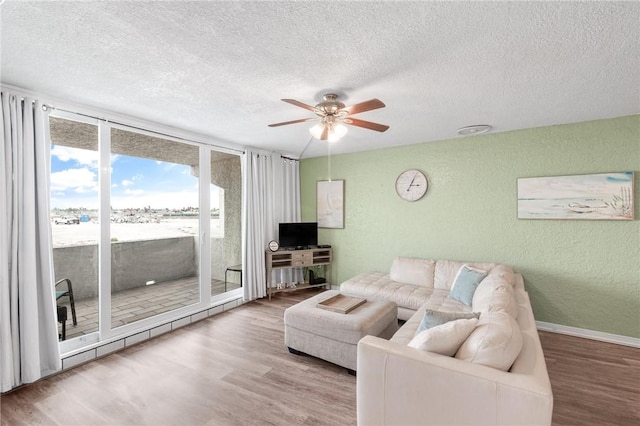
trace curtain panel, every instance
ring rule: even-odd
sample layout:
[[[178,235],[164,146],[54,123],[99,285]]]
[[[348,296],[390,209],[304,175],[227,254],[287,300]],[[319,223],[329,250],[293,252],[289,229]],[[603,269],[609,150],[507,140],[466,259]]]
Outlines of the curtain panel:
[[[2,119],[0,123],[0,137],[3,143],[0,155],[0,383],[2,393],[20,385],[33,382],[60,369],[61,363],[59,349],[55,299],[49,201],[50,151],[47,114],[40,101],[1,91]]]
[[[277,238],[277,227],[280,222],[299,222],[300,216],[299,161],[282,158],[280,154],[270,153],[266,154],[247,150],[243,157],[243,180],[244,184],[243,197],[243,278],[244,300],[252,300],[266,296],[265,250],[269,241]],[[287,277],[281,276],[276,279],[280,281],[302,280],[302,271],[277,271],[281,274],[296,273]]]

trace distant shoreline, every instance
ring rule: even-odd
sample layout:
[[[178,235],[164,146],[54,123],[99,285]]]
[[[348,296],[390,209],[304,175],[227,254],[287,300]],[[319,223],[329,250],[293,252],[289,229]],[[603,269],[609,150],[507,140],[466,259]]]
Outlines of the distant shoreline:
[[[179,218],[163,218],[160,222],[138,223],[120,223],[110,222],[110,238],[112,242],[135,241],[189,236],[196,237],[198,233],[198,226],[197,217],[183,217]],[[54,248],[97,244],[99,240],[100,228],[99,223],[91,221],[78,224],[56,224],[52,222],[52,236]],[[220,219],[212,219],[211,238],[223,238],[223,231],[220,227]]]

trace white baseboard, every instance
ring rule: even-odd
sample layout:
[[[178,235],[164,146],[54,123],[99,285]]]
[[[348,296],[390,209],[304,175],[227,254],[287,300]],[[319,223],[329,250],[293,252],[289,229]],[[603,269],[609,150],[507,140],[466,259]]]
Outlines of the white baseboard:
[[[626,336],[584,329],[568,326],[551,323],[536,321],[537,329],[543,331],[551,332],[568,335],[600,341],[638,348],[640,348],[640,339]]]

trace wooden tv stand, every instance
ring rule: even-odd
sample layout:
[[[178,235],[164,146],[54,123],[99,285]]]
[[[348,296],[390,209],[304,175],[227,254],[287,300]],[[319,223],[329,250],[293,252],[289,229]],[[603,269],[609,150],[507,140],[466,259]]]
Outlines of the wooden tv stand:
[[[266,290],[270,300],[272,295],[276,293],[323,286],[329,289],[331,285],[328,280],[331,274],[332,252],[332,248],[311,248],[313,249],[289,250],[279,250],[275,252],[268,250],[265,253],[266,275]],[[294,287],[287,287],[277,288],[277,284],[272,282],[272,271],[280,269],[307,268],[315,266],[324,266],[324,278],[328,281],[324,283],[310,284],[307,280],[303,283],[299,283]]]

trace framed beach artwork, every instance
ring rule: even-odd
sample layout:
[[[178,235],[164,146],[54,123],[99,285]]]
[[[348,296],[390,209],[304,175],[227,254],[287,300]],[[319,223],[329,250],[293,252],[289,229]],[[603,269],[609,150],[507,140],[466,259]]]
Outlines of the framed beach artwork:
[[[634,220],[634,172],[620,172],[562,176],[521,178],[517,179],[517,196],[518,200],[517,213],[519,219],[572,219],[595,220]]]
[[[317,181],[317,222],[319,228],[335,228],[340,229],[344,228],[344,180],[337,180],[333,181]]]

